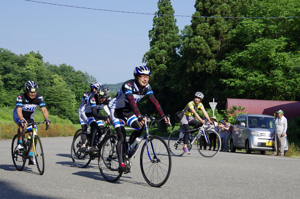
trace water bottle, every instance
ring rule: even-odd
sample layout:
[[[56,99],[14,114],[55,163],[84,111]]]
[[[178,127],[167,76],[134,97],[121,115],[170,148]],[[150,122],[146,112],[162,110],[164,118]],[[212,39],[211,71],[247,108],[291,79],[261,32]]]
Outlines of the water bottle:
[[[184,133],[182,132],[180,132],[179,137],[181,139],[183,139],[184,135]]]
[[[138,138],[137,137],[131,146],[131,151],[130,149],[131,153],[132,155],[136,150],[138,146],[142,139]]]
[[[189,137],[190,143],[193,139],[193,137],[191,133],[190,132]]]

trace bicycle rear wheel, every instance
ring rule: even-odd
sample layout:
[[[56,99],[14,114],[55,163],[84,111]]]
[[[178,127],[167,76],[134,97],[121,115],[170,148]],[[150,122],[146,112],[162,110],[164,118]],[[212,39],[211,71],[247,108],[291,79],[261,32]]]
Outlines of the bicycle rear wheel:
[[[43,175],[44,174],[45,166],[44,154],[42,144],[40,139],[39,136],[36,135],[34,141],[35,139],[35,156],[37,168],[39,172],[40,175]]]
[[[199,137],[197,141],[197,148],[200,154],[204,157],[212,157],[216,155],[220,150],[221,146],[221,140],[219,136],[219,134],[214,131],[207,131]],[[214,138],[212,139],[210,141],[210,138]]]
[[[178,130],[174,130],[169,136],[168,141],[168,146],[170,151],[172,155],[177,156],[182,156],[185,152],[183,150],[184,143],[183,141],[183,137],[181,138],[180,139],[179,134],[183,131]],[[189,150],[191,150],[192,146],[190,143],[193,140],[189,140],[188,146],[187,144]]]
[[[99,155],[98,160],[98,166],[101,174],[106,180],[110,182],[114,182],[120,178],[122,174],[118,172],[119,163],[118,159],[117,150],[116,145],[117,147],[117,137],[115,136],[108,136],[103,139],[101,143]]]
[[[140,163],[142,174],[144,178],[148,184],[154,187],[159,187],[161,186],[167,181],[171,171],[171,165],[172,163],[171,158],[171,154],[167,145],[165,141],[161,138],[157,136],[149,136],[149,137],[143,145],[141,152],[140,159]]]
[[[86,151],[86,149],[82,147],[84,143],[86,148],[88,145],[87,133],[79,133],[78,135],[74,137],[71,147],[71,157],[73,162],[76,166],[80,168],[84,168],[90,164],[91,158],[89,154],[85,153]]]
[[[74,140],[78,134],[82,133],[82,129],[78,129],[75,133],[73,137]]]
[[[21,150],[19,150],[16,148],[18,144],[18,135],[15,135],[12,141],[11,150],[12,157],[13,163],[15,167],[18,171],[22,171],[25,165],[26,160],[25,153],[26,155],[25,149]],[[23,140],[23,144],[25,145],[24,138],[22,138]],[[23,146],[25,147],[27,146]]]

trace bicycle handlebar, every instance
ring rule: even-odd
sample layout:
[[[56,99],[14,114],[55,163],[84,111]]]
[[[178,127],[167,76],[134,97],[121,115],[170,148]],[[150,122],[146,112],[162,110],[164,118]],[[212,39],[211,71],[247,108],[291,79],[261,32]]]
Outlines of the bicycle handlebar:
[[[49,126],[50,125],[48,125],[44,122],[30,122],[32,123],[27,123],[27,126],[31,126],[34,127],[34,125],[45,124],[46,126],[45,130],[48,130]],[[22,130],[23,128],[23,134],[25,130],[25,126],[23,126]]]

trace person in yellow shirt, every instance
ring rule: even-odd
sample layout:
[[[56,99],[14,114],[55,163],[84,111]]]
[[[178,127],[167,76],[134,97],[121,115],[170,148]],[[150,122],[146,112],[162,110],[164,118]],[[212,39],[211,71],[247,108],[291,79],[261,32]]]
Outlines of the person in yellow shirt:
[[[189,102],[183,110],[184,114],[180,122],[180,123],[184,128],[186,132],[189,131],[190,129],[190,125],[195,127],[193,128],[196,128],[201,127],[204,123],[205,125],[205,120],[200,117],[196,111],[200,109],[203,113],[208,122],[212,123],[202,103],[201,104],[202,99],[203,101],[204,95],[203,93],[198,91],[199,92],[196,92],[194,96],[194,100]],[[184,143],[183,151],[186,153],[190,154],[190,152],[187,146],[188,142],[188,139],[190,132],[186,133],[185,134],[183,139]],[[193,117],[194,115],[195,117],[195,118]]]

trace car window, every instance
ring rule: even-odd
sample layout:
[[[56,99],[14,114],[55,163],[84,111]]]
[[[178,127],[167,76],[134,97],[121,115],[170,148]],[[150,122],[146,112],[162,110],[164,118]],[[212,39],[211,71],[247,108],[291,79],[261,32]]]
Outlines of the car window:
[[[235,125],[240,125],[240,117],[237,117],[235,123]]]
[[[268,117],[264,117],[250,116],[249,118],[248,116],[249,128],[263,128],[274,129],[275,125],[275,119],[273,118]]]
[[[240,119],[241,124],[242,122],[246,124],[244,125],[247,126],[247,123],[246,116],[242,116]]]

